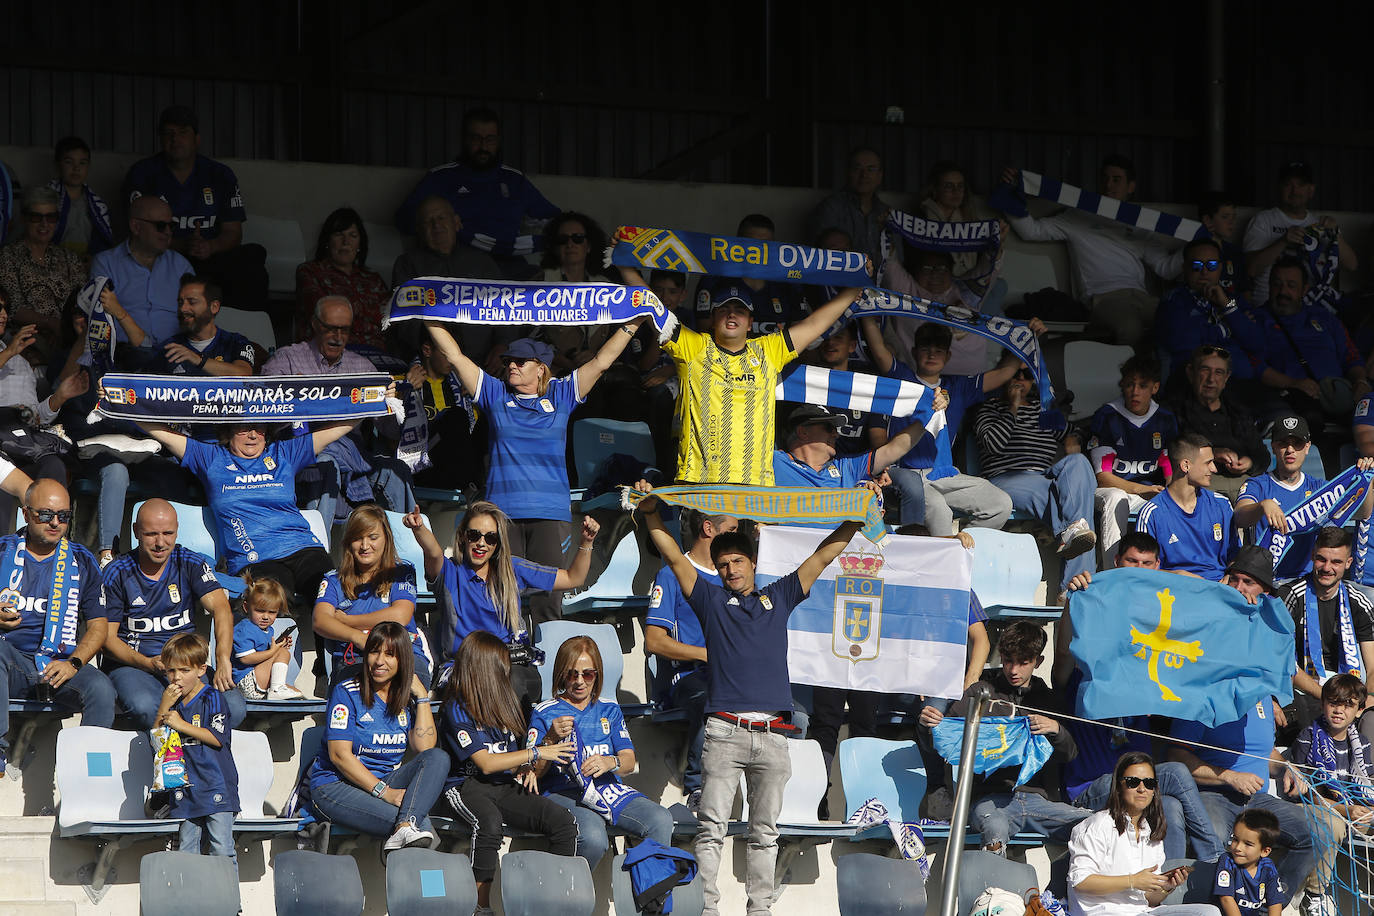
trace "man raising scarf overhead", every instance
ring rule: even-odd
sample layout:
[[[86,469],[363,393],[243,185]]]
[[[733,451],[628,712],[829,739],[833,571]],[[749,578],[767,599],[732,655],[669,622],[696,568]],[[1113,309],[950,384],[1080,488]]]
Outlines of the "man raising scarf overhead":
[[[764,486],[773,485],[772,459],[775,443],[775,392],[782,369],[832,325],[861,294],[859,287],[848,288],[804,319],[780,331],[757,338],[749,338],[753,305],[746,285],[719,285],[712,296],[709,335],[678,326],[662,347],[677,366],[680,385],[679,408],[682,424],[677,466],[677,480],[690,483],[730,483]],[[644,285],[636,268],[621,266],[621,274],[628,285]]]
[[[1313,552],[1311,573],[1280,588],[1278,594],[1291,614],[1295,625],[1296,672],[1293,678],[1294,703],[1298,725],[1305,725],[1315,720],[1320,713],[1321,686],[1337,674],[1353,674],[1366,681],[1374,661],[1374,606],[1362,592],[1343,580],[1352,563],[1353,532],[1339,527],[1325,527],[1318,530]]]
[[[90,663],[106,639],[105,605],[97,561],[87,549],[66,539],[72,513],[69,494],[59,482],[43,478],[29,486],[24,499],[24,529],[0,539],[0,773],[8,756],[9,705],[12,698],[47,699],[82,708],[82,725],[108,728],[114,720],[115,690],[106,676]],[[78,633],[84,620],[85,633]]]

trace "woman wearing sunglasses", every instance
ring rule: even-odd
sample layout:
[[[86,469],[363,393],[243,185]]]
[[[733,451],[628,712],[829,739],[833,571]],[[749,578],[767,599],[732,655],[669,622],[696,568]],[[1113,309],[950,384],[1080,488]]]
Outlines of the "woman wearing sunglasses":
[[[33,186],[25,189],[20,199],[20,223],[23,231],[14,241],[0,249],[0,285],[8,290],[13,318],[18,326],[34,325],[37,332],[28,360],[36,365],[44,365],[59,354],[62,311],[67,298],[86,282],[86,268],[82,257],[57,243],[55,237],[59,219],[60,199],[57,192],[47,187]]]
[[[577,823],[566,809],[540,796],[534,769],[541,761],[566,762],[574,752],[571,743],[543,744],[521,740],[526,725],[519,702],[507,681],[510,665],[508,649],[496,636],[480,630],[471,633],[457,646],[454,673],[443,688],[439,738],[452,761],[443,797],[456,814],[472,826],[471,853],[478,898],[477,916],[491,916],[490,892],[505,827],[533,832],[548,837],[550,853],[573,856],[577,845]]]
[[[508,371],[504,382],[486,373],[464,353],[448,330],[438,322],[426,322],[431,337],[443,356],[451,363],[463,387],[488,419],[490,444],[486,496],[510,519],[509,537],[502,537],[510,553],[550,567],[561,565],[564,546],[570,534],[571,514],[566,457],[566,439],[570,416],[609,367],[615,362],[645,319],[641,316],[619,327],[592,358],[567,377],[552,377],[553,347],[528,337],[511,342],[500,359]],[[536,624],[561,617],[561,597],[544,591],[530,599],[530,615]]]
[[[636,755],[619,704],[601,699],[604,673],[601,654],[593,638],[578,635],[563,642],[554,661],[554,689],[556,696],[536,706],[531,717],[529,737],[531,744],[561,745],[572,738],[575,753],[566,763],[543,762],[534,766],[544,795],[573,812],[578,826],[577,852],[594,870],[609,846],[605,823],[612,823],[636,837],[649,837],[666,847],[671,845],[674,822],[668,811],[641,794],[623,786],[619,778],[636,770]]]
[[[600,269],[600,260],[607,244],[605,233],[596,222],[584,214],[573,211],[565,211],[545,226],[542,262],[544,283],[571,283],[612,282]],[[595,339],[603,326],[586,325],[578,327],[542,327],[537,335],[552,345],[555,352],[552,368],[560,374],[570,372],[593,357],[597,348]]]
[[[1133,751],[1122,755],[1115,766],[1107,809],[1095,813],[1074,827],[1069,844],[1069,906],[1072,916],[1219,916],[1218,908],[1203,904],[1160,905],[1165,897],[1188,878],[1188,866],[1162,871],[1165,858],[1162,842],[1167,829],[1159,796],[1153,760],[1148,754]]]
[[[443,546],[426,526],[417,506],[403,519],[425,556],[425,576],[433,589],[441,611],[437,650],[450,660],[456,657],[461,643],[473,631],[487,631],[511,648],[510,679],[526,710],[541,697],[539,673],[531,666],[531,639],[520,609],[520,594],[523,589],[560,590],[580,587],[586,578],[592,547],[600,526],[590,515],[583,518],[580,544],[574,560],[567,570],[546,566],[513,555],[510,519],[494,504],[483,500],[471,504],[456,528],[452,560],[445,556]]]

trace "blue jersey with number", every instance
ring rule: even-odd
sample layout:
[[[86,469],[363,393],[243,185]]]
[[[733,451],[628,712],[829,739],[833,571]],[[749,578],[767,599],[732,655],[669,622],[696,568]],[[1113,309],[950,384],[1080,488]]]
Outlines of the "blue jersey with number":
[[[1136,529],[1148,533],[1158,541],[1161,568],[1167,570],[1180,569],[1213,581],[1220,581],[1235,543],[1232,531],[1232,508],[1226,497],[1205,489],[1199,491],[1194,511],[1186,513],[1167,489],[1153,496],[1139,512]]]
[[[554,698],[538,704],[532,712],[526,744],[535,745],[544,740],[554,719],[564,716],[573,716],[573,729],[588,755],[617,756],[620,750],[634,750],[620,706],[597,699],[590,702],[585,710],[580,710],[563,699]],[[553,766],[541,781],[541,788],[546,795],[578,789],[578,785],[565,766]]]
[[[1271,905],[1285,906],[1289,902],[1290,894],[1283,883],[1276,867],[1270,858],[1262,857],[1256,864],[1256,870],[1252,876],[1245,867],[1237,865],[1228,853],[1223,853],[1217,863],[1212,893],[1214,897],[1230,897],[1241,913],[1265,914]]]
[[[221,745],[214,747],[185,734],[180,736],[185,762],[188,786],[173,791],[169,816],[176,818],[193,818],[215,813],[239,811],[238,776],[231,749],[231,732],[226,704],[222,693],[210,687],[202,686],[193,698],[175,703],[174,710],[191,726],[211,731]]]
[[[316,463],[311,435],[270,442],[255,459],[241,458],[224,447],[187,439],[182,464],[199,478],[204,487],[229,572],[236,575],[244,568],[261,560],[283,558],[309,547],[323,547],[296,506],[295,479],[299,471]]]
[[[117,627],[117,637],[135,651],[146,657],[157,657],[171,636],[195,631],[194,619],[197,602],[206,595],[221,588],[210,563],[203,555],[178,544],[172,550],[157,578],[150,578],[139,569],[136,550],[119,556],[102,571],[108,621]],[[225,638],[227,634],[216,634],[217,638]]]
[[[379,596],[371,584],[364,583],[357,586],[355,598],[347,598],[337,572],[331,570],[320,583],[317,602],[327,603],[349,615],[367,615],[402,600],[415,603],[417,599],[414,566],[402,559],[397,565],[386,597]],[[361,655],[351,643],[326,639],[325,643],[334,660],[335,672],[340,664],[361,662]],[[410,633],[415,656],[426,658],[419,640],[419,632],[413,614],[405,629]],[[354,648],[353,658],[344,658],[350,648]]]
[[[372,704],[365,707],[357,678],[349,678],[336,685],[330,694],[324,743],[310,770],[310,784],[312,788],[343,779],[328,755],[328,741],[349,741],[354,754],[369,772],[380,779],[400,766],[407,750],[414,713],[413,702],[393,717],[388,714],[386,701],[378,694],[374,694]]]

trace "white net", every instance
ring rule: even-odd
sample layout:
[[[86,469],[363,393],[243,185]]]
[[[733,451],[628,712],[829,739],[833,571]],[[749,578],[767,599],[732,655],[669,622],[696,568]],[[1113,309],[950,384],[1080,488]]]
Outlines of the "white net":
[[[1298,784],[1300,800],[1307,818],[1316,857],[1316,874],[1323,888],[1330,897],[1359,902],[1352,912],[1365,913],[1374,898],[1374,837],[1370,836],[1374,823],[1374,788],[1367,781],[1334,776],[1323,768],[1303,772]]]

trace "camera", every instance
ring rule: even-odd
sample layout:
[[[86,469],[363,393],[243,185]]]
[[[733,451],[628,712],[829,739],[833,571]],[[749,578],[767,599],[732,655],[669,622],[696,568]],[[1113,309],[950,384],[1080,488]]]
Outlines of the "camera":
[[[545,651],[523,642],[513,641],[507,644],[511,666],[517,665],[536,666],[542,665],[545,660]]]

